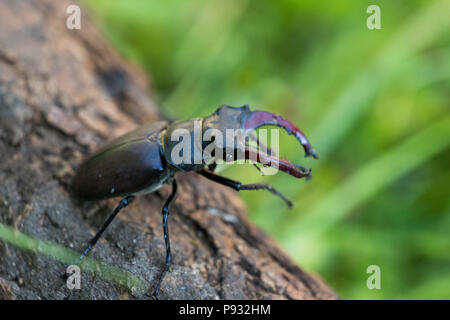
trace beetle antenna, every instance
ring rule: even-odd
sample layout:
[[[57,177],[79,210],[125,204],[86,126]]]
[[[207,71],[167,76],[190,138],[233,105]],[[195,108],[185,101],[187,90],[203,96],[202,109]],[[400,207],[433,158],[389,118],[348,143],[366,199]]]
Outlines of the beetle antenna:
[[[252,131],[248,133],[248,136],[254,141],[255,141],[259,149],[260,148],[261,148],[263,152],[267,153],[267,154],[276,156],[277,155],[271,148],[267,146],[259,140],[259,139],[254,133],[254,131]]]
[[[252,164],[259,172],[263,177],[265,175],[263,171],[261,169],[257,164],[258,163],[252,162]]]

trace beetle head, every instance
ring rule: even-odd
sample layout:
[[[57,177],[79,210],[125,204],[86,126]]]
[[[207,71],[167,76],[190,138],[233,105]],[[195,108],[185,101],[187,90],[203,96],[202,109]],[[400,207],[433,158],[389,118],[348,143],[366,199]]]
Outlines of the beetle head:
[[[294,124],[278,115],[263,111],[250,111],[248,104],[241,107],[234,107],[223,105],[215,113],[203,119],[203,133],[213,129],[221,133],[224,138],[215,141],[215,147],[226,149],[230,144],[236,152],[244,155],[245,159],[251,159],[256,161],[265,165],[270,165],[274,164],[281,170],[291,175],[299,178],[309,176],[310,170],[307,170],[300,166],[291,163],[285,159],[280,159],[275,156],[249,146],[247,137],[252,136],[252,132],[258,128],[265,125],[272,125],[280,127],[284,129],[290,134],[295,136],[305,150],[306,156],[311,156],[317,159],[317,156],[303,132],[297,128]],[[232,130],[235,135],[231,144],[226,132]],[[203,142],[203,149],[205,146],[205,142]],[[228,151],[223,154],[229,154]]]

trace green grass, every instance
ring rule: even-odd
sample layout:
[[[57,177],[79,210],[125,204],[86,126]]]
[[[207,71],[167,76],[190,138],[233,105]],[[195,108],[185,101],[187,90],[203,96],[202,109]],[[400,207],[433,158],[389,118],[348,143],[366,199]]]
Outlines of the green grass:
[[[68,249],[53,243],[39,239],[23,233],[13,228],[4,225],[0,223],[0,240],[11,244],[25,251],[28,251],[44,255],[61,262],[66,265],[72,264],[79,259],[80,253]],[[142,279],[126,271],[119,268],[113,267],[89,257],[85,257],[79,264],[80,269],[89,272],[127,288],[135,294],[140,295],[144,294],[148,288],[148,284]]]

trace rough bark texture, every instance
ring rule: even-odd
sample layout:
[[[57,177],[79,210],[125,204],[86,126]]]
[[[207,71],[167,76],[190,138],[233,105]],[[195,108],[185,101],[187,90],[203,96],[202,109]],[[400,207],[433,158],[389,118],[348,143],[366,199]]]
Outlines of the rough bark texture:
[[[161,114],[148,93],[148,83],[143,72],[125,62],[102,38],[82,13],[82,30],[67,30],[66,23],[68,1],[0,0],[0,222],[29,235],[80,251],[118,201],[83,202],[72,199],[68,193],[68,184],[81,160],[101,144],[145,122],[161,119]],[[171,210],[170,229],[174,260],[173,268],[163,283],[160,298],[175,299],[328,299],[337,297],[320,279],[303,271],[292,262],[273,240],[248,221],[243,205],[236,193],[194,174],[179,175],[179,195]],[[92,257],[128,271],[148,281],[149,289],[153,289],[154,281],[162,267],[165,254],[161,223],[161,206],[171,190],[168,185],[157,192],[140,197],[117,218],[92,253]],[[81,290],[69,291],[60,276],[67,266],[42,254],[26,251],[0,240],[0,298],[13,299],[95,299],[146,298],[112,282],[83,273]]]

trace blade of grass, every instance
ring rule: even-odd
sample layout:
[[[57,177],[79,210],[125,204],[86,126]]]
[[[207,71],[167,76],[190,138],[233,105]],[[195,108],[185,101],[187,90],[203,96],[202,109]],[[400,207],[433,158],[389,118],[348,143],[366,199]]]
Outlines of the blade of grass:
[[[78,258],[80,254],[59,245],[47,241],[41,240],[23,233],[18,230],[0,223],[0,239],[14,246],[26,251],[42,254],[65,264],[70,264]],[[133,294],[142,295],[148,287],[144,280],[126,271],[119,268],[110,266],[91,258],[87,257],[80,263],[80,269],[94,274],[101,277],[106,280],[111,281],[117,284],[128,288]]]

